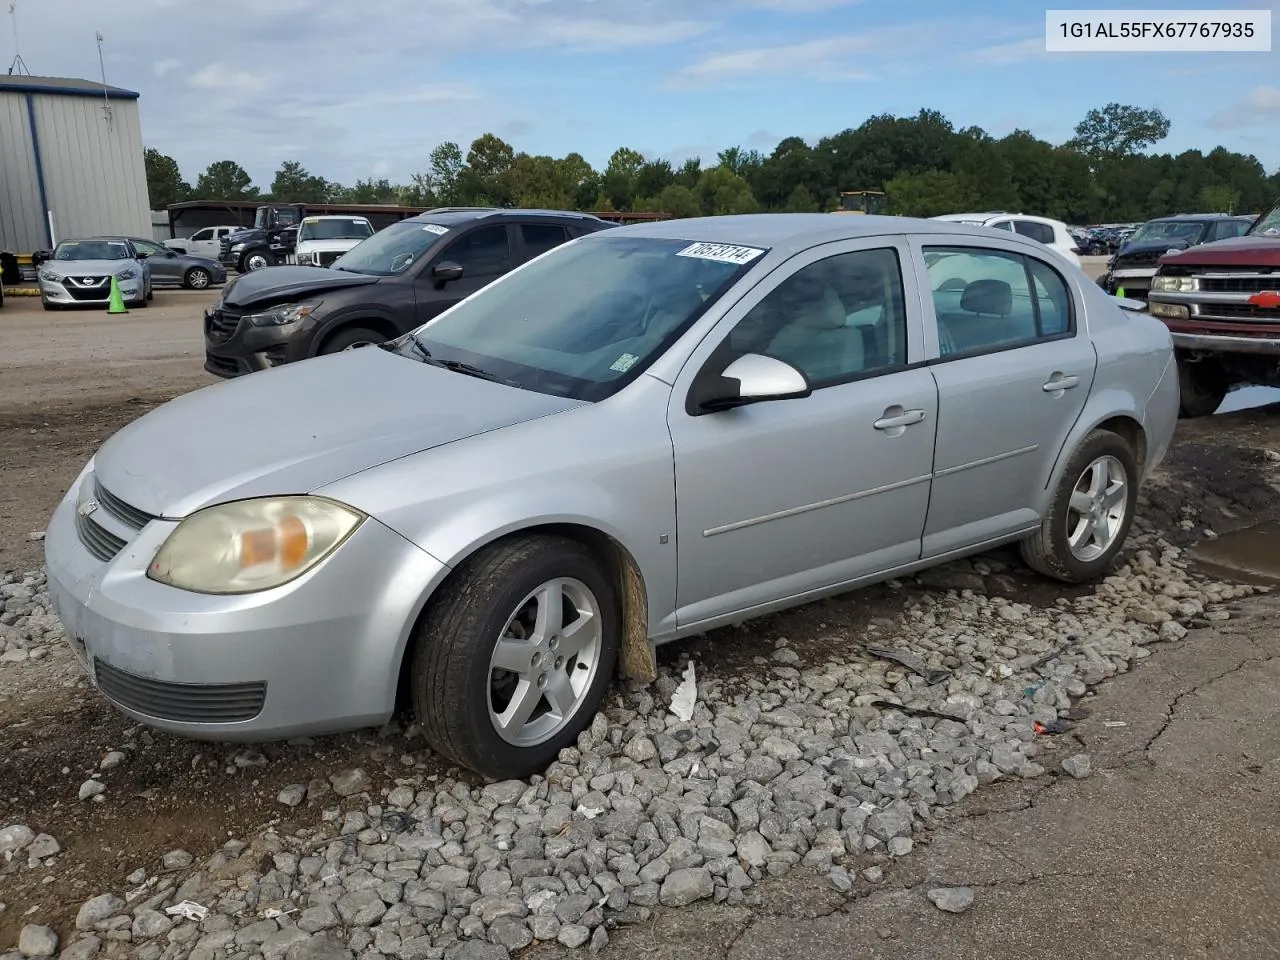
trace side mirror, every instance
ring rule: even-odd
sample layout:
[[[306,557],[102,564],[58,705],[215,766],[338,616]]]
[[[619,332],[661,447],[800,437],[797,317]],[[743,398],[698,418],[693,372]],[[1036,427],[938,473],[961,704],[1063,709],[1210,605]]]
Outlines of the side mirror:
[[[135,258],[139,260],[144,260],[150,258],[152,254],[146,251],[137,251]]]
[[[695,385],[697,413],[712,413],[762,402],[804,398],[811,395],[813,389],[802,372],[784,361],[758,354],[745,354],[736,358],[718,375],[709,375],[703,384]]]
[[[431,272],[437,289],[442,288],[447,282],[459,280],[462,276],[465,268],[453,261],[443,261],[434,265]]]

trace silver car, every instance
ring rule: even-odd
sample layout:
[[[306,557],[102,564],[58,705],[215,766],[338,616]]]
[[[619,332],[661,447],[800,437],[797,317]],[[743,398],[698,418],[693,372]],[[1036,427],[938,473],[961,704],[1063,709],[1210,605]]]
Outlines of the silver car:
[[[151,296],[151,274],[144,261],[137,259],[131,245],[123,238],[95,238],[78,240],[63,240],[57,244],[50,259],[41,264],[38,275],[43,307],[48,311],[68,306],[89,305],[105,306],[109,303],[112,275],[116,278],[124,302],[129,306],[144,307]]]
[[[50,590],[74,648],[100,692],[134,719],[196,738],[257,739],[353,728],[386,721],[402,688],[439,752],[488,776],[523,776],[544,767],[590,721],[614,675],[653,679],[656,645],[1018,540],[1030,566],[1061,581],[1087,581],[1108,571],[1132,524],[1139,485],[1167,452],[1178,414],[1178,389],[1170,336],[1162,323],[1113,299],[1043,244],[1005,232],[919,220],[814,214],[676,220],[600,231],[544,253],[407,335],[384,345],[326,356],[195,391],[150,413],[107,440],[58,506],[45,537]]]

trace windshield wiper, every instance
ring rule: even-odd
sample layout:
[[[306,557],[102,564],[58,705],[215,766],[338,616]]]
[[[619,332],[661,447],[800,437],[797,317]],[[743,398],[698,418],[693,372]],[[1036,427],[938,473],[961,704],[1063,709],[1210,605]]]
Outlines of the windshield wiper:
[[[415,351],[424,362],[457,373],[511,386],[518,386],[518,384],[471,364],[456,360],[444,360],[434,357],[415,332],[405,335],[404,341],[412,345]]]

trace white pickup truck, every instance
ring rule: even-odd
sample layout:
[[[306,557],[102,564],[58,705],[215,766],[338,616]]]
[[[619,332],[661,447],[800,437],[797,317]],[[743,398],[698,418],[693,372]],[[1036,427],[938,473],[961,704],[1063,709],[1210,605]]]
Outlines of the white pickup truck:
[[[217,225],[198,230],[189,237],[163,240],[163,245],[181,253],[218,260],[220,255],[220,245],[223,238],[243,228],[236,225]]]
[[[346,215],[305,216],[298,228],[296,248],[287,261],[301,265],[327,267],[349,250],[365,239],[373,235],[375,231],[369,220],[363,217]]]

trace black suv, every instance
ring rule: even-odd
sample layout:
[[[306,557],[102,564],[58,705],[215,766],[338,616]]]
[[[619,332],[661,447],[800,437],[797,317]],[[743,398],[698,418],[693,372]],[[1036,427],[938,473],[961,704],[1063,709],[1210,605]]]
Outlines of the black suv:
[[[228,378],[319,355],[380,343],[413,330],[520,264],[571,239],[615,226],[590,214],[556,211],[483,209],[471,211],[430,212],[389,225],[344,254],[329,268],[283,266],[264,268],[235,278],[205,315],[206,371]]]
[[[1160,258],[1171,251],[1182,250],[1205,243],[1242,236],[1254,221],[1254,217],[1220,214],[1180,214],[1150,220],[1143,224],[1121,243],[1117,251],[1108,263],[1106,273],[1096,281],[1111,295],[1123,289],[1128,298],[1146,299]]]

